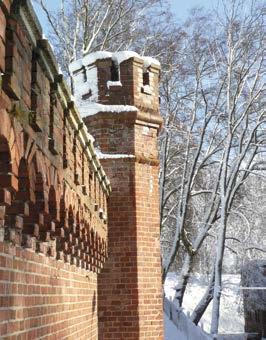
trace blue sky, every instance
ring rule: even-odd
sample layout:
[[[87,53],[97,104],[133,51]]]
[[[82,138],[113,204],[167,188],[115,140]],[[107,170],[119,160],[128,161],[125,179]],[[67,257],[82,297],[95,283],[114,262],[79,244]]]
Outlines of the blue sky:
[[[210,8],[213,4],[218,2],[215,0],[168,0],[171,5],[173,11],[177,19],[181,20],[181,21],[185,19],[188,14],[190,9],[196,6],[200,6],[208,8]],[[37,15],[41,23],[44,28],[44,33],[47,34],[46,27],[47,29],[47,23],[45,19],[45,17],[43,13],[38,6],[34,6],[37,13]],[[56,9],[58,6],[60,2],[59,0],[46,0],[45,2],[51,10],[52,9]]]
[[[218,1],[214,0],[169,0],[170,4],[171,4],[172,10],[177,18],[177,19],[184,20],[187,16],[189,14],[189,10],[196,6],[199,7],[212,8],[210,7]]]

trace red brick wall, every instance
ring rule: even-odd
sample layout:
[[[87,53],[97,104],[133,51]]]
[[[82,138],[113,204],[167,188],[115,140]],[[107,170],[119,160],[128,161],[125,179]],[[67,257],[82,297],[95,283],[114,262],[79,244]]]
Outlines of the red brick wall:
[[[130,339],[163,339],[161,267],[160,260],[158,182],[158,165],[156,141],[157,133],[157,128],[139,125],[127,115],[121,114],[119,118],[111,114],[99,114],[99,122],[105,119],[105,130],[97,128],[97,117],[90,117],[86,120],[88,125],[97,136],[99,144],[103,143],[104,152],[109,148],[104,146],[104,141],[108,140],[113,153],[122,153],[123,146],[128,158],[102,159],[102,163],[109,178],[113,189],[108,202],[108,242],[109,256],[98,279],[99,305],[99,339],[111,339],[115,340]],[[130,131],[128,139],[116,138],[121,133]],[[100,131],[105,131],[101,138]],[[121,124],[124,120],[124,130]]]
[[[162,291],[161,274],[160,251],[159,216],[158,167],[158,160],[156,143],[157,137],[157,129],[146,123],[146,126],[135,124],[135,152],[138,161],[135,164],[135,195],[136,199],[137,251],[138,287],[139,329],[140,327],[139,339],[163,339],[162,312]]]
[[[42,32],[26,1],[14,1],[9,15],[11,1],[4,0],[0,7],[0,68],[2,73],[0,91],[0,257],[0,292],[1,310],[0,329],[2,338],[57,339],[121,339],[162,339],[162,296],[159,243],[157,132],[161,123],[158,104],[158,87],[159,67],[150,66],[150,94],[143,90],[143,61],[138,58],[131,58],[120,65],[122,88],[112,88],[106,97],[106,86],[99,72],[100,99],[109,104],[133,104],[139,109],[132,112],[98,114],[87,119],[86,123],[104,152],[129,155],[121,158],[101,160],[114,189],[107,203],[110,188],[86,130],[59,72],[48,42],[42,38]],[[109,61],[101,62],[102,74],[108,76]],[[109,260],[106,262],[108,233]],[[107,204],[109,221],[107,225]]]
[[[87,339],[98,339],[97,332],[97,275],[54,259],[49,258],[31,251],[0,242],[0,289],[1,293],[0,300],[0,329],[1,339]]]
[[[117,161],[117,160],[107,167],[108,171],[119,174],[112,178],[113,185],[118,184],[112,195],[108,208],[108,218],[110,218],[110,222],[108,226],[109,234],[108,241],[110,261],[106,263],[102,274],[100,274],[98,283],[99,301],[99,339],[140,339],[139,334],[138,311],[138,297],[137,260],[135,203],[132,194],[134,191],[134,178],[128,174],[133,174],[133,165],[134,161],[126,160]]]
[[[48,42],[42,38],[42,33],[27,1],[14,1],[10,10],[11,1],[6,1],[0,3],[0,69],[2,73],[0,85],[0,256],[0,337],[4,339],[39,339],[44,336],[49,339],[97,339],[97,273],[101,270],[107,254],[107,210],[106,200],[110,189],[91,142],[68,91],[60,75]]]

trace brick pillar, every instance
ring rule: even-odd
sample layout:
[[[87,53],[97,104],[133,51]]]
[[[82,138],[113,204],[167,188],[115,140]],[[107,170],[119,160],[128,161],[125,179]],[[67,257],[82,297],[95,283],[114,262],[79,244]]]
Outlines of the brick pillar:
[[[159,165],[157,147],[157,135],[162,121],[159,114],[158,91],[159,67],[155,65],[149,67],[150,84],[145,87],[143,83],[143,60],[135,57],[127,60],[120,64],[120,80],[123,86],[106,87],[106,79],[102,79],[101,75],[107,75],[109,70],[104,71],[104,67],[110,66],[110,60],[101,60],[96,62],[98,69],[98,84],[102,90],[100,94],[100,102],[103,92],[107,94],[101,103],[114,105],[119,104],[134,105],[129,112],[129,106],[116,112],[110,107],[110,112],[99,112],[93,116],[88,115],[84,120],[90,132],[95,138],[97,143],[101,149],[101,162],[111,183],[112,191],[108,201],[108,251],[109,257],[98,279],[98,299],[99,339],[118,340],[123,339],[159,340],[163,338],[162,306],[162,292],[159,235],[159,206],[158,175]]]

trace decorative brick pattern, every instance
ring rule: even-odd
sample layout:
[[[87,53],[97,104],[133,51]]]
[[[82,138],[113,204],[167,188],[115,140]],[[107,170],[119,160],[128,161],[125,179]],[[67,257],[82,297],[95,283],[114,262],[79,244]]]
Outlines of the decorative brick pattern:
[[[135,57],[125,60],[117,67],[110,58],[96,61],[99,103],[110,105],[134,105],[132,112],[101,112],[87,117],[82,121],[56,63],[50,45],[42,36],[41,28],[28,0],[3,0],[0,5],[0,69],[1,73],[0,92],[0,250],[0,329],[1,339],[96,339],[102,340],[143,339],[147,340],[162,339],[162,296],[159,240],[158,175],[157,134],[162,122],[159,112],[159,99],[158,95],[159,67],[154,64],[146,66],[141,58]],[[87,133],[87,129],[94,135],[102,153],[110,154],[100,162],[93,147],[93,137]],[[82,95],[83,101],[90,100],[90,91]],[[110,81],[120,81],[121,85],[107,86]]]
[[[0,70],[2,74],[0,89],[0,241],[0,295],[1,305],[0,329],[1,339],[39,339],[45,337],[51,339],[97,339],[97,274],[101,271],[107,256],[107,198],[110,192],[110,185],[95,153],[92,138],[88,133],[80,117],[54,60],[50,45],[42,37],[42,33],[29,1],[2,1],[0,8]]]

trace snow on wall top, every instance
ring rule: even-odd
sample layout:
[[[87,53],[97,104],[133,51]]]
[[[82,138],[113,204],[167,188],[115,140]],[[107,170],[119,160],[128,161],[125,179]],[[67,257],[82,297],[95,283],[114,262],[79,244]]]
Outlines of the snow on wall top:
[[[135,158],[135,155],[129,154],[117,154],[103,153],[100,149],[95,147],[95,150],[98,158],[101,159],[113,159],[130,158]]]
[[[113,52],[103,51],[99,51],[97,52],[91,53],[78,60],[72,62],[69,66],[69,70],[71,74],[76,71],[80,69],[84,66],[86,67],[87,66],[94,63],[98,60],[110,58],[118,65],[124,61],[129,59],[133,57],[137,57],[143,60],[144,62],[144,68],[148,68],[151,64],[156,64],[154,65],[160,66],[160,62],[156,59],[152,57],[141,56],[137,53],[132,51],[122,51],[111,53]]]
[[[137,112],[138,110],[135,106],[125,105],[105,105],[97,103],[89,103],[84,102],[79,107],[79,111],[82,118],[84,118],[88,116],[94,115],[100,112],[120,113],[125,112]]]
[[[82,118],[102,112],[111,112],[115,113],[128,112],[137,112],[137,107],[126,105],[106,105],[98,104],[98,97],[99,93],[98,82],[98,70],[96,64],[96,60],[108,59],[110,58],[118,65],[134,56],[143,60],[143,66],[145,71],[151,64],[160,66],[159,61],[151,57],[147,57],[141,56],[137,53],[132,51],[121,51],[113,53],[106,51],[99,51],[84,56],[83,58],[73,62],[69,65],[69,69],[72,76],[73,82],[74,97]],[[108,80],[106,86],[107,84],[108,89],[113,86],[123,87],[122,83],[119,81],[114,81]],[[144,89],[146,93],[151,93],[151,89],[147,85]]]
[[[78,60],[76,60],[70,63],[69,68],[70,73],[72,73],[77,70],[83,67],[94,63],[98,60],[109,58],[113,57],[111,52],[103,51],[99,51],[87,55],[84,57]]]

